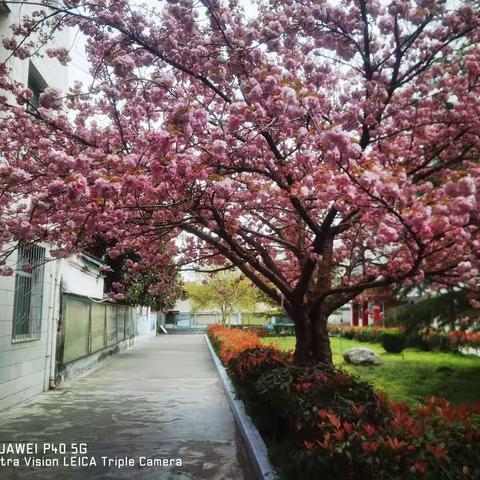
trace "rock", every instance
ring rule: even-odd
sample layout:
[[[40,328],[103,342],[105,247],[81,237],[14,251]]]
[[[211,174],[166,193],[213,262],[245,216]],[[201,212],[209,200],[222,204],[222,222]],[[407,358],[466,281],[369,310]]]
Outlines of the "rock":
[[[382,362],[381,358],[373,351],[367,348],[352,348],[344,352],[343,357],[346,362],[356,365],[380,365]]]

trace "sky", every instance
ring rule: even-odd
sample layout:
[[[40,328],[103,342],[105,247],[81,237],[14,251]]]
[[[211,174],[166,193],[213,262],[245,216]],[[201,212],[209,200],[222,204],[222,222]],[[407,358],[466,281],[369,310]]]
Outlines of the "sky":
[[[86,85],[90,84],[91,78],[89,71],[89,64],[85,52],[85,37],[79,32],[72,34],[70,49],[70,55],[72,59],[69,71],[69,84],[71,84],[75,81],[80,81]],[[143,5],[155,7],[160,9],[164,1],[162,0],[146,0],[142,1],[131,1],[132,6],[139,5]],[[253,2],[248,0],[242,0],[241,3],[244,7],[247,16],[254,16],[257,10]]]

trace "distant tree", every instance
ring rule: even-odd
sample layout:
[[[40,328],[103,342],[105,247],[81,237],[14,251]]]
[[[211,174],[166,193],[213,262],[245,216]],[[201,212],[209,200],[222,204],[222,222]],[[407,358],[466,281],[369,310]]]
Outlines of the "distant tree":
[[[85,249],[86,252],[102,260],[104,264],[103,271],[105,278],[105,293],[119,301],[133,305],[150,306],[153,310],[164,312],[170,310],[175,304],[176,300],[184,294],[182,281],[175,266],[168,260],[163,263],[147,263],[133,250],[128,250],[116,255],[112,255],[111,251],[115,252],[116,240],[103,237],[95,236]]]
[[[197,310],[210,308],[220,310],[222,317],[222,323],[230,323],[232,314],[240,309],[245,309],[249,310],[253,308],[259,299],[258,289],[245,277],[235,272],[225,271],[209,275],[207,279],[202,282],[190,282],[185,284],[185,291],[192,303],[194,309]]]
[[[387,322],[398,323],[404,325],[408,334],[411,334],[420,329],[431,326],[435,321],[437,326],[452,328],[458,326],[463,327],[478,327],[478,310],[472,308],[470,304],[467,292],[457,288],[441,293],[430,298],[426,298],[415,303],[403,305],[390,310],[387,315]]]
[[[174,307],[176,300],[184,295],[183,283],[179,275],[173,281],[163,284],[161,275],[154,271],[146,271],[137,275],[125,288],[124,293],[125,301],[130,304],[146,306],[150,307],[154,311],[166,312]]]

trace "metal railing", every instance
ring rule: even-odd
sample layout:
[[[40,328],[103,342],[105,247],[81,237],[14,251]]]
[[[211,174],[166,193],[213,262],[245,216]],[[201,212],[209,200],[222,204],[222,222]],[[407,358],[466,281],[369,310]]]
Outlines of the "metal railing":
[[[106,301],[95,301],[86,297],[67,293],[62,293],[62,320],[58,334],[57,353],[57,361],[60,367],[65,364],[84,357],[116,344],[136,334],[135,316],[135,308]]]
[[[15,279],[14,306],[12,327],[12,343],[36,340],[40,339],[41,334],[44,279],[44,271],[45,249],[37,245],[21,245],[18,250],[17,270]]]

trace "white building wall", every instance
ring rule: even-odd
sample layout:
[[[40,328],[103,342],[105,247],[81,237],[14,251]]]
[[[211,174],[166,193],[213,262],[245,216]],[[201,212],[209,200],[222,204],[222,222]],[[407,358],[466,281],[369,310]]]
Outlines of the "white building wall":
[[[12,343],[12,338],[15,277],[0,277],[0,410],[16,404],[48,388],[50,374],[53,358],[51,349],[56,332],[56,323],[58,319],[58,289],[56,285],[57,262],[50,262],[44,266],[44,283],[42,307],[42,315],[40,339],[16,343]],[[65,90],[68,84],[67,68],[61,65],[56,59],[43,58],[36,58],[31,61],[47,84]],[[17,23],[30,7],[23,5],[9,4],[10,14],[0,14],[0,38],[10,37],[11,32],[9,26],[13,23]],[[23,82],[26,86],[28,79],[29,61],[12,58],[8,64],[12,70],[10,77],[15,80]],[[68,46],[69,31],[57,33],[55,40],[57,46]],[[0,41],[0,61],[4,61],[12,53],[5,50]],[[16,262],[16,254],[9,259],[9,263],[14,269]]]
[[[149,338],[156,335],[157,312],[152,312],[149,307],[140,306],[137,307],[136,326],[136,333],[140,339]]]
[[[40,339],[21,342],[12,342],[15,276],[7,277],[0,277],[0,409],[9,407],[49,388],[49,384],[54,375],[56,338],[59,315],[61,287],[63,291],[97,299],[103,298],[104,278],[96,267],[86,270],[85,265],[78,256],[73,255],[66,259],[52,260],[44,264],[44,271],[41,330]],[[8,264],[15,270],[17,259],[16,253],[10,257]],[[50,256],[47,246],[46,248],[46,257]]]
[[[69,82],[68,75],[68,69],[60,64],[57,59],[51,59],[45,56],[44,58],[34,58],[31,60],[47,84],[66,91]],[[0,14],[0,35],[2,39],[10,37],[11,33],[10,25],[19,22],[24,14],[32,11],[38,9],[38,7],[16,4],[9,4],[10,13],[6,14]],[[29,60],[22,60],[13,56],[8,62],[8,66],[12,69],[11,78],[15,80],[20,81],[26,85],[28,80]],[[66,30],[55,33],[54,41],[56,46],[64,46],[68,49],[70,40],[70,31]],[[0,41],[0,59],[3,61],[10,56],[11,52],[6,50]]]
[[[336,310],[330,315],[328,319],[328,323],[335,324],[345,324],[350,325],[352,322],[352,308],[351,303],[349,303]]]
[[[0,277],[0,410],[16,404],[48,388],[50,372],[51,344],[51,333],[55,331],[54,325],[58,316],[58,311],[54,311],[58,306],[58,301],[54,300],[56,266],[54,261],[45,264],[40,339],[21,342],[12,342],[14,297],[15,277]],[[8,260],[13,269],[16,262],[16,253]]]
[[[94,271],[84,269],[77,256],[73,256],[66,259],[61,259],[61,274],[63,291],[97,299],[103,298],[104,288],[104,277],[98,273],[98,269]]]

